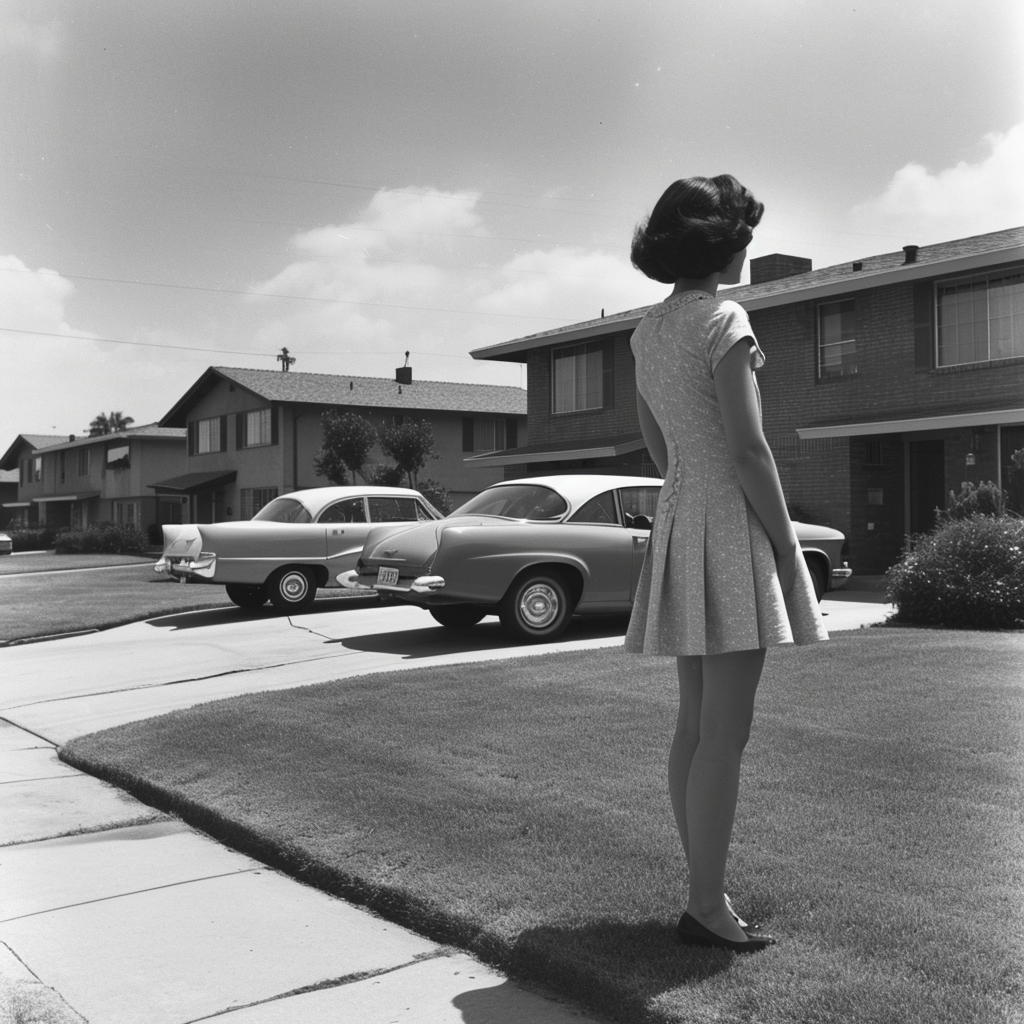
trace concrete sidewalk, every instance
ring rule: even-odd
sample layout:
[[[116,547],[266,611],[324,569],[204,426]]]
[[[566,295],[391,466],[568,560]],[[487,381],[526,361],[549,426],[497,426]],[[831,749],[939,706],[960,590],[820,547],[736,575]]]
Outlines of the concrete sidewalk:
[[[267,868],[60,761],[55,749],[73,736],[220,697],[404,667],[529,655],[621,643],[621,628],[592,624],[573,628],[560,644],[518,648],[486,623],[460,638],[432,624],[415,608],[315,612],[293,619],[223,610],[189,613],[76,638],[0,652],[0,1020],[100,1024],[185,1024],[222,1016],[233,1024],[396,1024],[581,1024],[595,1020],[553,999],[524,989],[463,953],[437,944]],[[863,601],[822,603],[829,629],[854,628],[885,618],[888,608],[866,593]]]

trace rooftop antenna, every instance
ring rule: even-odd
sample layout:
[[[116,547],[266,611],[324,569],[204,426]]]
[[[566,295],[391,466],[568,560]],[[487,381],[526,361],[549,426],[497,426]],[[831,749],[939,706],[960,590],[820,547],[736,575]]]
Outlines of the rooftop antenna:
[[[289,372],[290,366],[296,362],[296,358],[289,355],[289,351],[286,346],[281,348],[281,353],[276,356],[277,361],[281,363],[281,368],[282,372]]]

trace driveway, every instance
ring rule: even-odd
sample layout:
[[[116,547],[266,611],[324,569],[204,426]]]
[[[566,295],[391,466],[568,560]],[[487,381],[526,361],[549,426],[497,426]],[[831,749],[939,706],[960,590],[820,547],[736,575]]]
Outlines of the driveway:
[[[467,631],[454,631],[439,626],[425,611],[405,605],[382,606],[371,601],[323,602],[307,614],[283,618],[268,608],[255,611],[221,608],[163,616],[97,633],[40,644],[0,648],[0,717],[58,745],[78,735],[200,703],[255,691],[294,687],[400,668],[535,655],[541,653],[621,644],[626,622],[623,617],[576,619],[558,643],[521,646],[507,637],[494,617]],[[827,629],[834,632],[882,621],[892,609],[872,594],[848,594],[821,603]]]

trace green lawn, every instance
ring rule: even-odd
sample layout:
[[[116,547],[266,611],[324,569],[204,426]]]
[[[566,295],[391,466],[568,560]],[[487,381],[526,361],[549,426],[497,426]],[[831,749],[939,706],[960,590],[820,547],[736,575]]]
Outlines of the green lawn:
[[[672,938],[685,890],[685,872],[665,793],[663,764],[674,715],[674,662],[627,657],[617,648],[402,672],[220,701],[75,740],[61,751],[66,761],[113,781],[274,865],[437,938],[463,946],[520,978],[537,981],[611,1017],[630,1022],[852,1022],[954,1024],[1019,1020],[1024,999],[1023,822],[1024,635],[876,629],[847,634],[815,647],[770,651],[746,767],[728,886],[740,911],[780,936],[780,945],[754,957],[680,947]]]
[[[152,570],[155,559],[139,560],[133,556],[101,555],[59,555],[34,553],[7,557],[0,563],[0,599],[0,644],[23,639],[91,629],[103,629],[156,616],[213,607],[233,607],[223,587],[212,585],[182,585]],[[350,598],[350,592],[333,589],[320,591],[320,600]],[[93,569],[97,571],[53,572],[57,569]]]

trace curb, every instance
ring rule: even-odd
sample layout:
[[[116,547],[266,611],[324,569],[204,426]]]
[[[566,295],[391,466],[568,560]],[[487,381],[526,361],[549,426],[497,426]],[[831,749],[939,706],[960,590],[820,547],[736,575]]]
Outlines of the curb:
[[[0,643],[0,647],[6,647],[36,643],[80,636],[87,635],[99,632],[100,630],[96,628],[92,628],[82,630],[41,636],[16,639]]]

